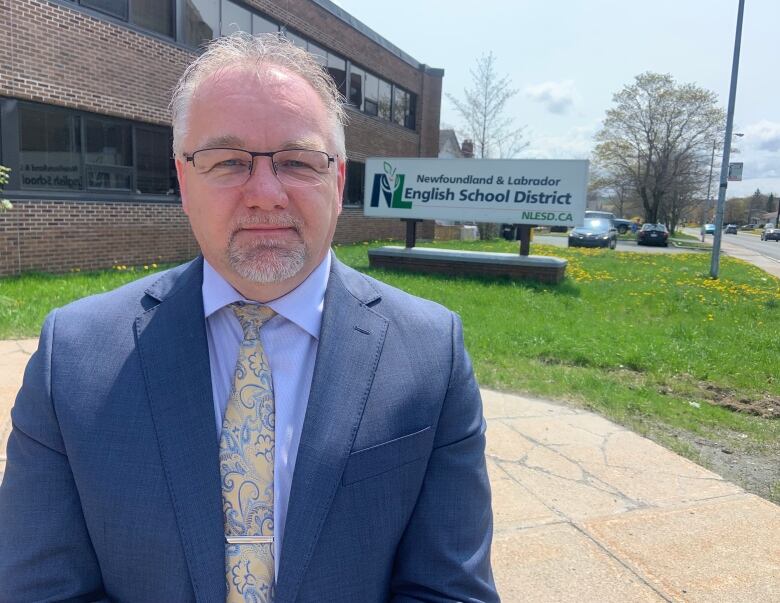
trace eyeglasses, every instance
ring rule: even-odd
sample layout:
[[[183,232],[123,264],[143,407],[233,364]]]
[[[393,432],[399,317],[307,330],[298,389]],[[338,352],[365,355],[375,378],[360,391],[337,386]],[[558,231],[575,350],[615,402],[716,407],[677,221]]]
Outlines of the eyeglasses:
[[[256,152],[232,148],[209,148],[196,151],[189,155],[185,153],[184,157],[187,162],[192,162],[195,171],[209,181],[212,185],[220,187],[230,187],[244,185],[252,175],[256,157],[270,157],[273,171],[280,183],[287,186],[316,186],[326,181],[330,166],[337,158],[321,151],[302,149],[291,149],[267,152]]]

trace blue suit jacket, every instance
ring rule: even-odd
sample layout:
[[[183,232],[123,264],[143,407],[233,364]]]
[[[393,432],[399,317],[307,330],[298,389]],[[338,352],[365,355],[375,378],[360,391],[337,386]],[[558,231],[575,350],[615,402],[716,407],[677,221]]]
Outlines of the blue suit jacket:
[[[225,598],[223,517],[208,354],[201,293],[202,259],[57,310],[48,317],[13,410],[6,475],[0,491],[0,601],[119,600],[123,601],[222,602]],[[484,460],[484,424],[478,389],[462,341],[461,324],[455,315],[438,305],[412,297],[334,262],[326,294],[318,355],[293,480],[278,577],[276,602],[497,601],[489,563],[492,522],[489,487]]]

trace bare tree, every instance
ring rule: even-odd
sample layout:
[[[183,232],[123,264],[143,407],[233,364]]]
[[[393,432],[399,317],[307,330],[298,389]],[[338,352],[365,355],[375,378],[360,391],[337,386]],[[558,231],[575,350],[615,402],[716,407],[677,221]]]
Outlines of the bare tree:
[[[481,158],[506,158],[513,157],[529,145],[523,139],[524,127],[514,128],[514,118],[506,114],[507,104],[519,91],[512,87],[511,79],[507,76],[500,76],[496,70],[496,60],[492,52],[477,59],[475,67],[470,70],[472,81],[471,87],[464,89],[462,100],[448,93],[447,98],[452,102],[464,123],[462,131],[475,142],[476,155]]]
[[[524,139],[524,127],[515,127],[514,118],[506,113],[508,103],[519,91],[512,87],[511,79],[507,76],[500,76],[496,70],[496,60],[492,52],[478,58],[475,66],[470,72],[472,81],[471,87],[463,90],[463,100],[448,93],[447,98],[452,102],[463,121],[461,129],[467,138],[471,138],[475,145],[475,155],[480,158],[510,158],[515,156],[529,145]],[[491,238],[497,234],[497,227],[480,226],[481,238]]]
[[[602,129],[597,134],[597,145],[593,156],[606,173],[632,183],[642,202],[646,221],[658,222],[660,217],[675,215],[677,211],[664,205],[671,194],[676,193],[676,200],[668,200],[672,205],[689,196],[681,191],[689,189],[692,182],[707,183],[700,175],[708,170],[713,141],[723,132],[724,113],[717,105],[714,93],[691,84],[677,84],[671,76],[647,72],[637,76],[634,83],[625,87],[612,98],[616,106],[608,110]]]
[[[634,215],[641,210],[642,205],[635,187],[634,181],[623,174],[604,171],[595,161],[591,168],[590,175],[589,190],[597,191],[602,198],[606,198],[608,208],[619,218],[625,218],[629,215]]]

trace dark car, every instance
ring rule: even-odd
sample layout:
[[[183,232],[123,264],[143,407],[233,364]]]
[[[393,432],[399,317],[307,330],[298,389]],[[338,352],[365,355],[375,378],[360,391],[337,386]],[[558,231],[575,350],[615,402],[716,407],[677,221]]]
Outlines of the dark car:
[[[773,224],[767,223],[765,227],[761,234],[761,240],[767,241],[769,240],[780,241],[780,228],[775,228]]]
[[[736,224],[729,224],[725,227],[724,232],[726,234],[738,234],[738,228]]]
[[[644,223],[637,234],[637,245],[653,245],[668,246],[668,238],[669,234],[665,225],[659,223],[655,224],[649,223]]]
[[[625,234],[631,229],[633,221],[619,218],[615,218],[613,221],[616,228],[619,234]]]
[[[617,242],[617,232],[611,220],[607,219],[586,219],[584,225],[575,227],[568,235],[568,247],[603,247],[611,249],[615,249]]]

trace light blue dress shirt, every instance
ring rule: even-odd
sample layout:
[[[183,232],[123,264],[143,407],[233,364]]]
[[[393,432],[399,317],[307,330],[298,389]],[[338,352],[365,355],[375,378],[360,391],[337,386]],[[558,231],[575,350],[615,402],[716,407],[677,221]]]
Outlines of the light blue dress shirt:
[[[273,381],[275,409],[274,515],[275,557],[277,575],[291,486],[302,428],[311,386],[319,337],[324,299],[331,264],[330,253],[303,283],[286,295],[267,304],[277,313],[260,331],[262,343],[268,357]],[[202,289],[207,332],[217,440],[221,432],[224,411],[229,397],[243,333],[235,314],[227,306],[236,301],[248,301],[227,282],[205,259]]]

